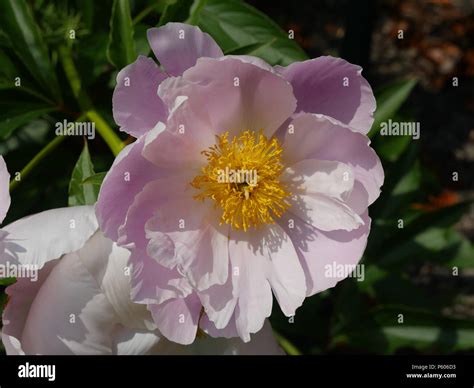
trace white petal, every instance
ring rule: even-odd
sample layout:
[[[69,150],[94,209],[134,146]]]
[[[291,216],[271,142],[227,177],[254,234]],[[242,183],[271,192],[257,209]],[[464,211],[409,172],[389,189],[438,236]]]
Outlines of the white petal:
[[[9,233],[6,246],[8,253],[0,258],[0,262],[7,261],[24,264],[34,265],[40,268],[47,262],[58,258],[64,254],[75,251],[82,247],[97,229],[98,225],[92,206],[81,206],[77,207],[62,208],[45,211],[19,220],[3,228]]]
[[[305,275],[294,246],[291,240],[284,230],[278,225],[271,225],[269,228],[271,232],[273,243],[268,243],[268,258],[269,262],[268,279],[282,311],[287,316],[293,316],[297,308],[301,306],[306,296]]]
[[[288,212],[295,215],[300,218],[309,225],[324,231],[343,230],[349,231],[356,229],[364,223],[360,216],[341,200],[316,193],[310,193],[303,195],[299,195],[294,201]]]
[[[110,240],[104,237],[102,232],[98,231],[77,254],[79,258],[93,277],[106,297],[113,307],[119,318],[121,324],[130,327],[137,329],[154,328],[150,314],[147,310],[145,305],[133,303],[130,297],[130,280],[131,270],[128,266],[128,260],[130,255],[129,251],[118,246]]]
[[[268,260],[262,246],[259,233],[252,234],[235,231],[231,231],[229,246],[229,254],[232,265],[234,288],[234,295],[239,297],[235,312],[237,329],[241,338],[247,343],[250,339],[250,333],[258,332],[262,327],[266,318],[271,315],[272,303],[272,294],[270,285],[266,277],[266,273],[268,265]]]
[[[354,184],[354,176],[351,168],[346,164],[334,161],[327,161],[312,159],[306,159],[296,163],[285,169],[282,175],[281,180],[290,184],[290,193],[295,191],[307,193],[320,193],[332,197],[343,199],[351,192]]]
[[[157,346],[163,340],[157,331],[138,331],[127,328],[123,328],[120,332],[116,334],[116,343],[114,351],[114,354],[121,355],[140,355],[155,354]]]
[[[8,172],[6,164],[2,156],[0,156],[0,223],[3,221],[5,217],[10,206],[11,201],[9,191],[9,183],[10,175]]]

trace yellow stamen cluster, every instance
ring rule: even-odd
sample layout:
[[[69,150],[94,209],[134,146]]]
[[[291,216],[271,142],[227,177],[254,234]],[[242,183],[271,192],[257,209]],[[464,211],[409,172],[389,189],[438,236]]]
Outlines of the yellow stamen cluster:
[[[192,186],[201,191],[193,198],[201,200],[211,198],[222,211],[221,223],[230,224],[233,228],[247,230],[251,227],[257,227],[263,224],[271,224],[275,222],[273,217],[280,217],[289,206],[287,199],[290,194],[279,179],[283,166],[281,161],[282,151],[281,144],[275,139],[268,139],[262,132],[246,131],[230,140],[228,132],[217,137],[216,144],[201,153],[207,158],[208,164],[202,168],[202,174],[195,177],[191,183]]]

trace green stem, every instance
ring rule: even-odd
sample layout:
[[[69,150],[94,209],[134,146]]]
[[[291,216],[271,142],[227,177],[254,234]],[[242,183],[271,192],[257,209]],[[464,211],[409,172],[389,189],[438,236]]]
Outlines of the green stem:
[[[123,143],[97,111],[93,110],[89,110],[85,113],[89,119],[95,123],[97,130],[100,135],[108,145],[111,150],[116,157],[124,147]]]
[[[132,20],[132,24],[135,25],[138,23],[151,12],[160,5],[159,4],[158,2],[155,4],[153,4],[149,6],[144,9]]]
[[[19,180],[14,178],[10,181],[9,188],[12,192],[24,178],[28,176],[33,169],[48,155],[55,149],[65,140],[67,136],[57,136],[35,155],[19,173]],[[86,115],[81,115],[75,122],[83,121],[86,117]]]
[[[302,355],[301,351],[295,347],[292,343],[275,331],[274,330],[274,335],[282,349],[289,355]]]
[[[201,11],[203,9],[207,2],[207,0],[196,0],[193,4],[190,10],[190,14],[188,18],[186,19],[184,23],[195,25],[197,25],[199,21]]]
[[[13,191],[22,180],[39,164],[41,160],[53,151],[67,136],[57,136],[49,143],[37,154],[31,160],[20,172],[19,179],[12,179],[9,186],[10,191]]]
[[[115,156],[122,150],[123,146],[122,142],[114,131],[94,108],[90,99],[83,89],[79,75],[72,59],[70,48],[64,45],[59,47],[59,54],[62,65],[67,78],[74,95],[75,96],[82,111],[86,113],[87,117],[94,122],[100,135],[109,147]]]

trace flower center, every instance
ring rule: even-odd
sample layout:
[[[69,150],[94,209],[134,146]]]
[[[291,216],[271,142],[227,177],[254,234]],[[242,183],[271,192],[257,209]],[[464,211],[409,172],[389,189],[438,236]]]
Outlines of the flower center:
[[[239,136],[235,136],[230,141],[228,132],[217,137],[217,141],[215,145],[201,152],[207,158],[208,164],[201,169],[202,174],[195,177],[191,183],[192,186],[201,191],[194,198],[200,200],[211,198],[222,211],[221,223],[230,224],[233,228],[247,230],[251,227],[257,227],[263,224],[271,224],[275,222],[274,218],[281,216],[290,205],[286,200],[290,194],[279,179],[283,166],[281,159],[282,149],[277,139],[268,139],[262,132],[244,131]]]

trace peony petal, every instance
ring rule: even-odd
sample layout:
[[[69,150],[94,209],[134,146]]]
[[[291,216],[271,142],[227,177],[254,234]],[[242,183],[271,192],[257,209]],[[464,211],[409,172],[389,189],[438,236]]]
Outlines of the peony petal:
[[[142,155],[160,169],[177,170],[179,174],[186,170],[189,175],[198,173],[206,160],[200,152],[209,146],[211,136],[215,142],[215,138],[207,125],[200,127],[198,121],[198,116],[190,120],[193,122],[192,127],[188,125],[188,121],[179,113],[183,112],[188,116],[192,116],[188,109],[181,108],[169,118],[167,125],[166,130],[158,133],[151,133],[147,135],[145,145],[143,149]],[[186,129],[186,133],[180,133],[178,128],[182,125]]]
[[[10,234],[6,237],[6,253],[0,258],[0,262],[8,261],[28,265],[33,265],[40,269],[47,262],[58,258],[64,254],[75,251],[82,247],[98,228],[93,206],[79,206],[77,207],[61,208],[46,211],[18,220],[3,229]]]
[[[265,242],[268,252],[269,267],[267,276],[278,303],[283,313],[287,316],[294,316],[297,308],[301,306],[305,298],[306,294],[305,275],[293,243],[287,234],[279,225],[275,224],[268,227],[269,231],[269,241]]]
[[[202,202],[198,202],[191,197],[177,194],[174,198],[161,203],[161,207],[156,210],[154,215],[145,225],[145,229],[149,242],[147,248],[147,253],[163,266],[171,269],[176,267],[188,280],[192,286],[198,290],[204,290],[215,284],[222,284],[226,281],[228,273],[228,225],[222,226],[217,225],[218,217],[213,211],[209,216],[208,207]]]
[[[293,94],[291,85],[281,77],[274,73],[235,58],[216,59],[202,58],[197,61],[195,66],[185,71],[181,77],[174,78],[161,85],[158,92],[162,99],[171,107],[178,97],[187,96],[186,102],[196,111],[199,125],[190,122],[186,127],[186,131],[198,131],[206,125],[218,134],[229,130],[231,135],[239,133],[243,130],[263,130],[266,135],[270,137],[283,122],[293,113],[296,106],[296,100]],[[209,146],[215,143],[214,139]]]
[[[187,280],[175,269],[171,270],[161,265],[148,256],[147,252],[135,248],[131,253],[130,264],[132,268],[131,285],[131,297],[135,302],[145,304],[158,304],[171,299],[185,297],[191,293],[192,289]]]
[[[342,124],[326,116],[309,114],[302,114],[297,116],[285,126],[283,150],[284,148],[284,159],[289,166],[305,159],[316,159],[341,162],[350,166],[353,172],[355,181],[363,184],[368,200],[366,207],[372,203],[378,198],[384,178],[384,172],[380,161],[373,149],[369,147],[370,142],[366,136],[354,132]],[[356,184],[354,183],[354,188],[361,189]],[[365,196],[362,192],[360,196]]]
[[[165,26],[149,29],[147,33],[149,43],[155,55],[168,74],[175,75],[180,75],[187,69],[195,65],[198,58],[203,57],[217,58],[223,56],[223,52],[215,42],[210,35],[201,31],[198,27],[180,23],[167,23]]]
[[[235,326],[235,318],[234,313],[237,302],[237,298],[234,294],[233,284],[237,279],[233,279],[234,276],[239,276],[239,271],[234,271],[229,261],[228,275],[225,284],[217,284],[199,292],[199,297],[206,313],[201,320],[200,326],[207,332],[206,327],[206,322],[209,322],[209,330],[213,330],[213,334],[218,331],[222,336],[229,337],[238,336]]]
[[[284,68],[277,66],[276,71],[281,73],[292,85],[298,102],[297,112],[302,112],[323,114],[334,118],[363,134],[367,134],[373,123],[373,116],[376,106],[376,102],[371,87],[361,74],[361,68],[342,59],[328,56],[324,56],[302,62],[296,62]]]
[[[364,222],[358,229],[348,232],[340,230],[331,232],[324,232],[316,229],[296,217],[286,214],[280,219],[279,223],[290,237],[298,253],[299,258],[306,275],[307,297],[335,286],[338,282],[346,277],[347,273],[341,276],[333,271],[329,272],[328,268],[332,269],[334,265],[347,265],[354,268],[361,258],[365,249],[370,228],[370,219],[366,213],[361,216]]]
[[[189,264],[183,268],[185,274],[189,281],[197,291],[205,290],[214,285],[224,284],[228,277],[228,265],[229,261],[228,244],[228,234],[229,226],[224,226],[220,231],[211,226],[207,226],[203,235],[195,259],[191,260]]]
[[[363,222],[359,215],[341,200],[317,193],[307,193],[296,196],[291,200],[292,206],[287,212],[298,217],[311,226],[324,231],[343,230],[350,231],[358,228]]]
[[[168,76],[161,71],[153,60],[143,56],[139,56],[137,60],[120,71],[117,76],[117,85],[114,91],[112,103],[114,119],[122,130],[137,138],[153,128],[159,121],[166,122],[168,114],[168,109],[157,94],[158,86]]]
[[[145,184],[140,192],[134,197],[133,202],[129,205],[123,225],[119,228],[118,239],[118,244],[127,246],[131,244],[136,248],[145,249],[149,241],[145,233],[145,226],[146,222],[154,217],[156,213],[163,210],[164,204],[171,200],[176,198],[181,199],[185,198],[197,204],[199,204],[191,198],[194,194],[194,190],[189,183],[192,178],[187,170],[179,171],[174,170],[167,176],[163,173],[161,177]],[[202,210],[202,207],[197,208]]]
[[[51,271],[57,263],[57,260],[51,260],[44,265],[42,269],[38,272],[38,279],[35,281],[25,278],[18,278],[14,284],[8,287],[5,291],[9,298],[8,302],[4,310],[2,318],[3,323],[2,334],[2,341],[5,347],[6,353],[10,355],[24,354],[20,340],[21,340],[24,327],[28,317],[31,306],[39,290],[49,275]]]
[[[223,286],[215,286],[207,290],[200,292],[199,296],[209,319],[209,328],[211,335],[215,335],[222,330],[227,331],[237,302],[243,308],[249,305],[259,307],[256,302],[261,296],[263,303],[268,295],[268,283],[270,284],[284,313],[289,316],[294,315],[295,311],[302,303],[306,295],[305,276],[292,242],[282,228],[277,225],[273,225],[264,231],[254,232],[253,237],[231,230],[231,254],[232,266],[229,270],[229,280]],[[239,260],[235,252],[236,244],[241,250],[247,244],[247,252],[241,252],[243,259]],[[248,334],[252,329],[246,331],[239,328],[238,333],[244,340],[248,339]],[[259,283],[249,280],[250,276],[260,278]],[[246,292],[254,292],[258,294],[251,297]],[[268,306],[264,304],[261,308],[265,311]],[[242,320],[239,316],[238,321],[240,325]],[[258,327],[260,320],[254,324]],[[260,312],[258,318],[262,320]],[[232,241],[237,236],[237,241]],[[247,281],[251,282],[249,287]]]
[[[9,355],[25,355],[25,354],[21,346],[21,342],[15,337],[6,333],[7,332],[3,331],[0,333],[1,335],[1,339],[5,349],[6,354]]]
[[[128,260],[130,255],[129,251],[118,246],[110,240],[105,238],[99,230],[87,243],[82,249],[77,252],[77,256],[85,266],[100,288],[114,309],[120,320],[121,324],[136,329],[150,329],[154,327],[149,313],[144,305],[133,303],[130,297],[130,270],[128,266]]]
[[[356,213],[360,215],[364,213],[367,209],[369,202],[369,195],[363,184],[359,181],[354,181],[354,185],[352,190],[345,200],[345,203]]]
[[[217,323],[212,321],[209,317],[207,313],[202,315],[199,325],[200,329],[205,333],[210,336],[214,338],[224,338],[231,339],[229,338],[239,337],[236,325],[235,312],[234,312],[237,300],[235,298],[230,300],[232,306],[230,315],[227,323],[220,328],[216,327]],[[200,293],[201,302],[202,300],[202,293]]]
[[[248,55],[227,55],[224,57],[220,58],[220,60],[223,60],[227,58],[234,58],[242,61],[243,62],[252,64],[265,70],[271,72],[275,72],[272,66],[270,65],[262,59],[254,56]]]
[[[206,159],[201,152],[214,144],[216,140],[214,131],[210,123],[207,115],[200,102],[192,104],[187,98],[171,114],[166,125],[166,130],[162,132],[154,131],[149,133],[146,138],[146,142],[142,152],[143,156],[160,168],[171,169],[178,169],[193,172],[195,176],[200,172],[200,168],[205,165]]]
[[[80,250],[67,254],[60,259],[50,261],[41,269],[37,282],[21,278],[13,285],[6,289],[10,299],[4,313],[4,329],[2,335],[8,354],[113,354],[142,354],[155,345],[159,338],[150,315],[145,306],[132,304],[129,297],[130,287],[128,279],[124,274],[123,269],[129,255],[128,251],[117,246],[97,232]],[[146,328],[148,335],[138,340],[139,334],[144,333]]]
[[[119,243],[139,249],[162,266],[172,270],[178,265],[180,273],[186,276],[189,282],[199,290],[208,288],[213,284],[222,284],[227,278],[227,268],[228,262],[226,226],[220,227],[217,222],[218,218],[214,215],[207,217],[206,213],[210,211],[210,205],[193,199],[194,189],[188,184],[192,178],[184,174],[150,182],[136,197],[128,212],[126,222],[120,229]],[[168,288],[166,284],[156,284],[157,288],[164,290]],[[164,296],[155,296],[162,302]],[[140,271],[143,276],[147,272]]]
[[[196,336],[202,306],[197,295],[194,292],[185,298],[173,299],[160,304],[153,304],[148,307],[158,328],[163,335],[170,340],[180,344],[187,345],[192,343]]]
[[[160,173],[153,164],[141,156],[145,139],[142,137],[132,144],[123,149],[117,157],[105,178],[101,188],[96,206],[96,212],[100,227],[106,237],[116,241],[118,237],[118,229],[125,221],[128,208],[132,203],[135,197],[142,189],[145,184],[160,177]]]
[[[189,282],[175,269],[168,269],[149,256],[146,250],[149,242],[145,234],[145,222],[154,216],[156,209],[163,205],[163,199],[175,193],[179,194],[183,192],[179,177],[173,177],[168,179],[161,179],[147,184],[144,188],[135,198],[127,213],[126,220],[119,231],[119,244],[129,247],[132,251],[130,262],[132,269],[132,300],[141,303],[160,303],[171,298],[184,297],[191,292]],[[164,256],[166,252],[166,244],[160,247]],[[170,249],[175,250],[171,241]]]
[[[135,330],[124,327],[115,335],[115,343],[113,347],[113,353],[120,355],[147,355],[158,354],[156,350],[164,339],[159,335],[158,331],[153,331]]]
[[[10,175],[8,172],[6,164],[2,156],[0,154],[0,224],[4,219],[10,206],[11,201],[9,191],[9,185]]]
[[[129,278],[125,270],[130,253],[107,239],[98,231],[88,240],[84,241],[97,227],[92,206],[50,210],[18,221],[10,226],[8,238],[18,241],[19,237],[24,238],[27,248],[17,257],[20,264],[34,264],[42,267],[37,278],[18,278],[16,283],[6,289],[9,300],[4,312],[2,337],[8,354],[110,354],[118,352],[140,354],[155,346],[159,338],[150,314],[145,307],[131,302]],[[83,229],[79,236],[68,236],[66,226],[60,224],[71,217]],[[51,235],[42,236],[46,225],[63,230],[64,242],[54,240],[57,231],[53,229]],[[84,228],[84,219],[92,223],[92,228]],[[146,339],[141,333],[148,333]],[[56,260],[52,255],[58,255]]]
[[[271,315],[272,303],[272,294],[270,285],[266,277],[268,262],[262,247],[259,233],[251,234],[233,230],[230,235],[229,248],[229,253],[232,266],[234,286],[234,295],[238,296],[238,301],[235,312],[237,330],[241,338],[246,342],[250,341],[250,333],[255,333],[261,329],[266,318]]]
[[[354,183],[354,179],[352,171],[350,167],[343,163],[332,161],[325,161],[313,159],[305,159],[285,169],[280,179],[284,182],[289,185],[289,191],[293,193],[305,193],[310,194],[317,193],[340,199],[345,199],[352,190]]]
[[[119,323],[112,306],[98,287],[96,282],[79,259],[76,253],[70,253],[63,257],[53,269],[39,290],[31,306],[21,339],[24,351],[28,354],[111,354],[111,339],[114,326]]]

